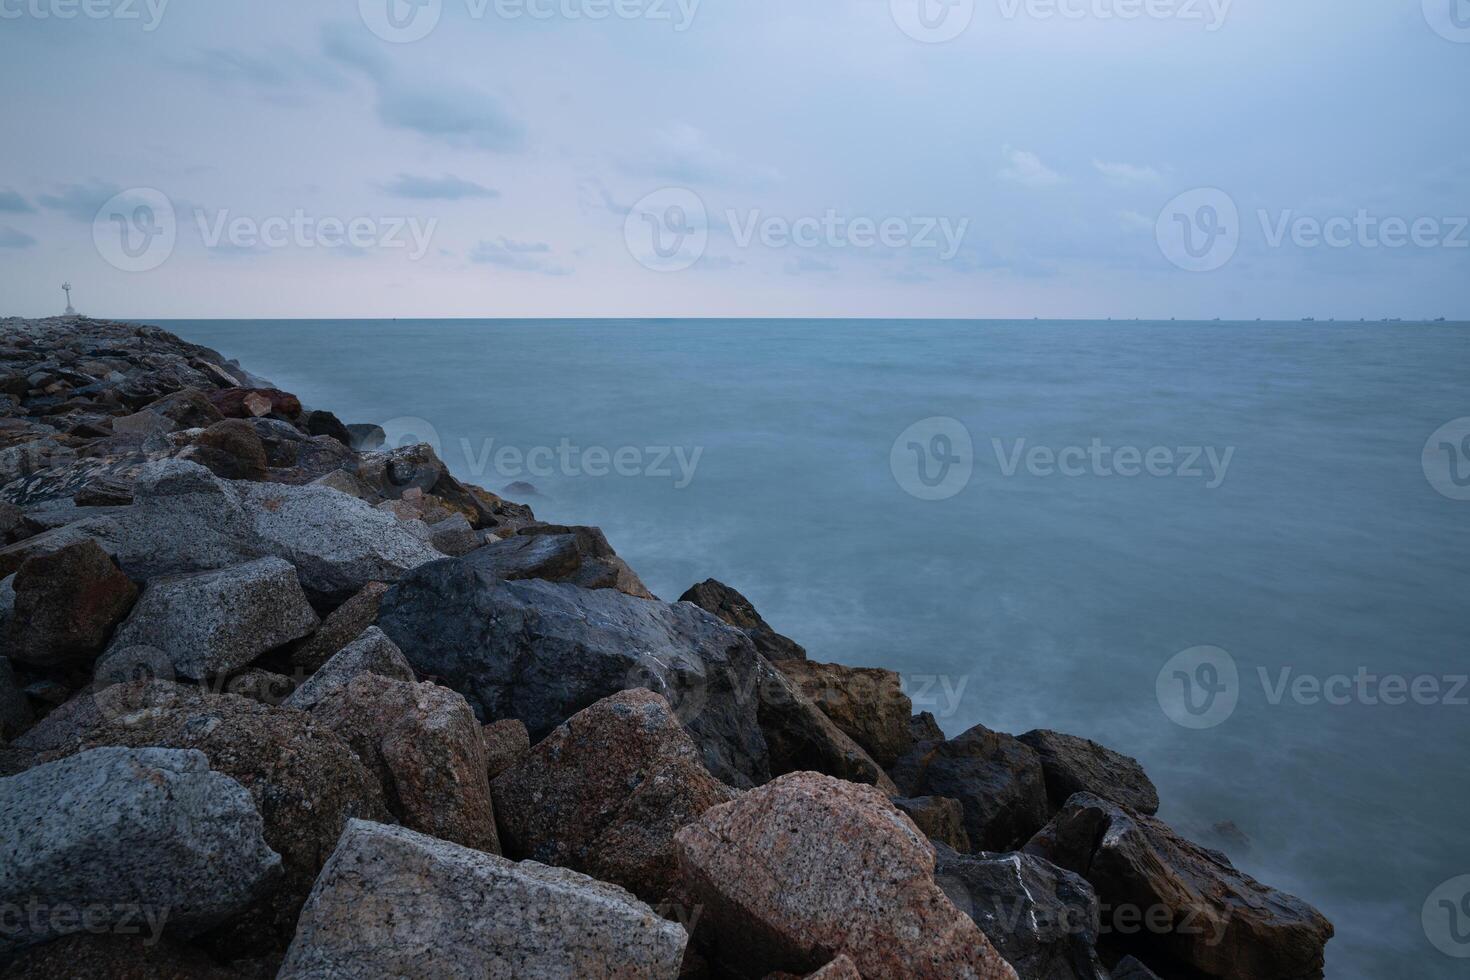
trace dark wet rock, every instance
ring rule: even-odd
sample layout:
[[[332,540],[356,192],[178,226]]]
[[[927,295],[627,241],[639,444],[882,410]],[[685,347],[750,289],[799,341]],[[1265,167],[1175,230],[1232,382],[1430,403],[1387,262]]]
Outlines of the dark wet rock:
[[[1183,839],[1159,820],[1097,796],[1080,792],[1026,845],[1025,851],[1086,877],[1106,908],[1129,907],[1163,914],[1166,927],[1116,937],[1149,963],[1175,961],[1207,977],[1321,977],[1326,943],[1333,935],[1333,925],[1307,902],[1261,884],[1233,867],[1226,856]]]
[[[675,834],[682,902],[702,910],[694,938],[706,955],[741,976],[761,977],[778,970],[803,975],[821,968],[840,953],[848,956],[863,976],[991,980],[1017,980],[977,926],[945,896],[934,878],[935,856],[932,846],[876,789],[812,773],[793,773],[711,809]]]
[[[888,670],[848,667],[837,664],[822,664],[806,660],[789,660],[776,664],[840,729],[861,746],[882,766],[889,767],[913,747],[910,725],[912,706],[910,699],[903,693],[899,674]]]
[[[969,839],[964,827],[963,808],[957,800],[936,796],[912,798],[897,797],[892,799],[893,804],[907,815],[930,840],[942,843],[962,853],[971,851]]]
[[[34,714],[8,659],[0,655],[0,743],[16,738],[29,728],[34,719]]]
[[[973,847],[983,850],[1000,851],[1014,849],[1025,843],[1046,821],[1049,814],[1044,779],[1039,757],[1033,750],[1012,737],[978,725],[950,741],[920,743],[889,770],[894,782],[904,796],[938,795],[958,799],[964,810],[966,832]]]
[[[523,481],[516,481],[509,484],[503,488],[503,492],[509,496],[523,498],[540,496],[538,489],[531,483]]]
[[[240,419],[270,416],[285,419],[296,419],[301,415],[302,407],[296,396],[276,389],[238,387],[213,390],[206,396],[223,417]]]
[[[801,771],[815,771],[850,781],[875,785],[889,795],[898,795],[897,789],[879,765],[810,701],[776,666],[761,657],[758,663],[759,722],[768,747],[772,776]]]
[[[376,627],[368,627],[357,639],[334,655],[283,702],[286,707],[309,710],[334,691],[345,686],[356,677],[363,674],[372,674],[400,681],[414,682],[417,677],[399,649]]]
[[[204,428],[220,421],[224,417],[215,407],[204,392],[197,389],[185,389],[168,395],[150,403],[136,414],[113,420],[113,431],[121,433],[134,432],[145,434],[152,432],[169,432],[182,429]]]
[[[61,666],[89,666],[102,650],[115,626],[122,621],[138,596],[138,590],[107,553],[93,541],[84,539],[47,553],[36,554],[21,564],[11,585],[15,598],[8,631],[9,656],[18,662],[44,667]]]
[[[314,634],[292,652],[290,661],[298,667],[310,672],[316,671],[340,650],[352,643],[377,619],[380,600],[388,589],[388,584],[380,582],[368,582],[354,595],[328,615]]]
[[[437,678],[465,695],[482,719],[517,718],[525,723],[533,740],[540,740],[578,711],[619,690],[643,686],[665,696],[701,750],[703,761],[714,776],[739,787],[757,784],[769,778],[767,748],[757,719],[757,655],[746,637],[692,606],[636,599],[612,590],[592,590],[537,580],[504,582],[474,569],[466,560],[447,559],[416,569],[382,598],[378,625],[397,644],[420,675]]]
[[[307,600],[293,566],[280,558],[266,558],[219,570],[150,579],[128,619],[118,629],[109,651],[143,646],[162,651],[177,676],[197,680],[243,668],[262,655],[313,632],[319,621]]]
[[[230,419],[212,425],[195,438],[193,444],[179,454],[179,458],[199,463],[223,479],[262,482],[268,479],[270,473],[265,447],[254,427],[242,420]]]
[[[16,542],[30,533],[26,526],[24,513],[17,505],[4,501],[0,501],[0,545],[8,545]]]
[[[429,526],[430,542],[435,549],[446,555],[453,556],[463,556],[478,549],[481,545],[479,535],[463,514],[456,513],[450,517]]]
[[[280,980],[338,977],[514,977],[529,980],[565,980],[572,977],[619,977],[675,980],[688,937],[680,926],[663,919],[624,890],[569,870],[509,860],[421,835],[407,829],[355,820],[347,829],[316,885],[279,976]]]
[[[492,789],[507,854],[574,869],[625,887],[650,903],[662,900],[672,882],[675,864],[673,842],[675,832],[710,807],[731,800],[736,792],[711,776],[700,762],[698,751],[663,698],[645,689],[619,692],[574,715],[493,782]]]
[[[345,425],[330,411],[315,410],[307,413],[303,421],[306,431],[313,436],[325,436],[333,438],[346,447],[353,448],[353,438]]]
[[[461,695],[434,684],[398,680],[362,671],[346,682],[327,691],[311,710],[312,718],[341,735],[382,782],[389,808],[405,826],[444,840],[496,854],[500,849],[488,778],[488,764],[480,725]]]
[[[1084,879],[1035,856],[1019,853],[963,855],[942,844],[937,846],[936,880],[955,905],[970,916],[1004,958],[1027,980],[1108,980],[1108,974],[1095,951],[1101,926],[1098,898]]]
[[[1111,980],[1160,980],[1157,974],[1133,956],[1126,956],[1115,965],[1111,972]]]
[[[531,744],[525,724],[516,719],[507,719],[485,725],[482,729],[487,751],[487,769],[491,780],[518,763],[530,752]]]
[[[24,950],[0,972],[0,980],[55,980],[64,976],[68,980],[258,980],[256,976],[220,966],[199,950],[157,933],[166,925],[166,917],[155,916],[152,922],[140,913],[134,920],[113,927],[115,934],[76,933],[51,942]]]
[[[745,632],[755,644],[758,651],[770,661],[803,660],[807,657],[804,648],[792,640],[774,631],[757,612],[752,603],[736,590],[713,579],[709,579],[692,587],[681,596],[679,601],[692,603],[715,615],[723,621]]]
[[[1047,730],[1034,730],[1018,736],[1019,740],[1034,749],[1040,756],[1052,809],[1060,809],[1074,793],[1085,792],[1111,799],[1146,814],[1156,814],[1160,803],[1156,789],[1138,762],[1090,740]]]
[[[148,908],[166,915],[172,932],[189,937],[217,925],[248,908],[281,874],[281,858],[264,841],[262,820],[245,789],[236,780],[212,771],[202,752],[161,749],[98,748],[0,780],[0,904],[9,909],[27,909],[33,902],[52,914],[20,916],[0,934],[0,954],[83,929],[80,913],[87,910],[94,929],[107,927]]]
[[[913,744],[929,741],[943,741],[946,737],[934,716],[931,712],[925,711],[913,716],[909,721],[908,731]]]
[[[300,711],[268,706],[230,695],[215,695],[160,680],[116,685],[79,694],[16,740],[16,747],[32,753],[32,765],[67,757],[90,748],[116,746],[198,749],[208,757],[211,768],[241,783],[251,796],[264,821],[266,843],[281,855],[286,875],[278,890],[208,936],[211,950],[230,959],[257,956],[286,947],[302,901],[349,818],[384,819],[388,816],[379,782],[341,738]]]

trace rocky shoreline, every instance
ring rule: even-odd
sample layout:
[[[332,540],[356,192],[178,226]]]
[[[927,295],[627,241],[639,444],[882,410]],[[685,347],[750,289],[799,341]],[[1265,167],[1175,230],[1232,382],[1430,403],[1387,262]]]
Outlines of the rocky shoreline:
[[[915,716],[896,673],[812,662],[731,587],[706,580],[670,604],[653,596],[598,529],[544,524],[525,506],[457,480],[427,446],[384,447],[382,431],[311,409],[220,355],[154,327],[72,317],[0,323],[0,977],[357,978],[369,977],[876,978],[896,977],[1061,980],[1320,977],[1332,925],[1310,905],[1258,882],[1158,820],[1159,796],[1137,761],[1081,738],[1043,730],[1012,736],[979,726],[950,738],[927,713]]]

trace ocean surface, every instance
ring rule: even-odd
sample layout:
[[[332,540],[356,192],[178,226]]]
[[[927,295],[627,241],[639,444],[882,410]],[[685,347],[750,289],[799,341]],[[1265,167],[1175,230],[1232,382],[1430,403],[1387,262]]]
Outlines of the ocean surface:
[[[1470,420],[1470,389],[1470,326],[1450,324],[828,321],[165,321],[164,325],[352,422],[379,422],[398,440],[432,439],[457,476],[497,490],[519,480],[536,486],[530,502],[543,519],[599,525],[656,594],[671,599],[710,576],[744,591],[773,626],[804,644],[814,659],[894,669],[952,736],[977,723],[1016,733],[1043,726],[1092,737],[1141,760],[1159,787],[1165,819],[1266,882],[1310,900],[1337,924],[1326,971],[1331,978],[1465,977],[1463,920],[1444,920],[1442,883],[1470,872],[1470,689],[1470,520]]]

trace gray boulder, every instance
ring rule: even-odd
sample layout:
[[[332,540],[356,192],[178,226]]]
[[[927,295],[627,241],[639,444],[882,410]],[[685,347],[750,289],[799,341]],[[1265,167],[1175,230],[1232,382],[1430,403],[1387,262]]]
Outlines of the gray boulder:
[[[503,582],[462,560],[448,559],[415,570],[382,598],[378,625],[399,647],[420,675],[434,677],[463,694],[482,720],[520,719],[536,742],[580,710],[619,690],[644,687],[664,696],[694,740],[708,770],[718,778],[739,788],[758,784],[769,779],[768,753],[757,715],[758,656],[746,636],[693,606],[636,599],[610,589],[592,590],[538,580]]]
[[[22,917],[17,928],[0,931],[0,952],[17,949],[82,929],[83,922],[108,924],[146,908],[167,916],[169,929],[186,936],[209,928],[246,909],[281,873],[281,858],[264,841],[262,819],[246,790],[232,778],[211,771],[204,753],[190,750],[99,748],[0,780],[0,903],[16,908],[43,907],[51,914]]]
[[[389,514],[380,513],[364,502],[320,485],[296,486],[223,480],[198,464],[172,458],[145,466],[134,489],[135,503],[103,516],[86,518],[0,550],[0,574],[8,574],[33,554],[50,552],[74,541],[95,538],[131,578],[137,579],[219,569],[272,555],[295,564],[303,586],[310,592],[336,602],[344,601],[371,581],[394,581],[410,568],[443,557]]]
[[[416,680],[413,670],[396,645],[377,627],[368,627],[358,639],[338,652],[283,702],[285,707],[309,710],[333,692],[345,686],[356,676],[367,673],[411,683]]]
[[[663,919],[624,890],[565,869],[509,860],[441,841],[401,828],[352,820],[322,872],[299,921],[297,932],[278,980],[417,977],[514,977],[534,980],[582,977],[677,978],[687,937],[682,927]]]
[[[221,570],[150,579],[130,616],[116,632],[109,652],[142,646],[163,651],[177,676],[198,680],[243,667],[265,653],[311,633],[319,622],[300,586],[295,569],[280,558],[266,558]]]
[[[1027,980],[1108,980],[1108,974],[1094,950],[1099,936],[1100,912],[1096,895],[1084,879],[1036,857],[1020,853],[964,855],[937,843],[936,881],[958,908],[970,915],[1003,957]]]
[[[534,525],[521,530],[518,535],[485,546],[470,553],[466,559],[478,569],[498,578],[509,580],[536,578],[569,583],[592,589],[614,589],[639,598],[654,598],[628,565],[613,551],[602,531],[598,528]]]
[[[469,553],[480,547],[480,536],[464,515],[456,513],[450,517],[429,526],[430,542],[437,551],[449,556],[461,556]]]

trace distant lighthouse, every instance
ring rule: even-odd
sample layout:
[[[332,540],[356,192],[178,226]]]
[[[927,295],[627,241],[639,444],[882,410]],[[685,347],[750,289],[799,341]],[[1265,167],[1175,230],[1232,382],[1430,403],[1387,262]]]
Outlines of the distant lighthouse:
[[[71,300],[71,294],[72,284],[69,282],[64,282],[62,287],[66,295],[66,305],[65,314],[69,316],[76,315],[76,311],[73,306]]]

